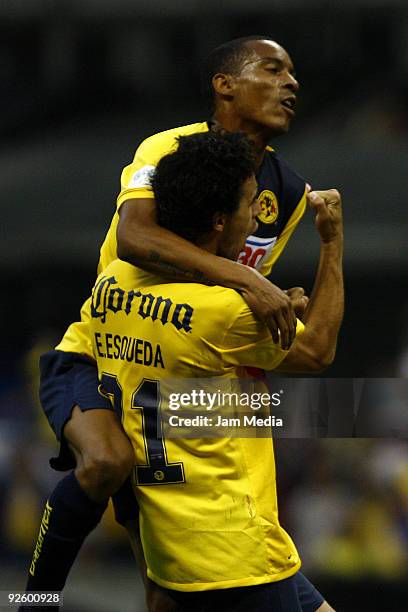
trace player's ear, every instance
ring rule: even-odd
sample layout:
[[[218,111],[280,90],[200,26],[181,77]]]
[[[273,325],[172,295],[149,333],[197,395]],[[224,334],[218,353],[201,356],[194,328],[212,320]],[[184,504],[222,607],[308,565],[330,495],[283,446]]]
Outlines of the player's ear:
[[[220,233],[224,231],[224,229],[226,221],[226,215],[222,213],[215,213],[214,217],[213,218],[213,227],[216,232],[220,232]]]
[[[215,93],[221,96],[233,96],[234,84],[235,81],[233,76],[229,74],[217,73],[212,78],[212,85]]]

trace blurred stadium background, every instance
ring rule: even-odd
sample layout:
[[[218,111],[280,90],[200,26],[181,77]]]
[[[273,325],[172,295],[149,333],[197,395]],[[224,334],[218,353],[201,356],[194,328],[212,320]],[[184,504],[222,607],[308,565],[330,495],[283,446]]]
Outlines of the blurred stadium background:
[[[76,314],[94,279],[98,249],[113,212],[122,167],[129,162],[140,140],[154,132],[208,117],[199,92],[199,64],[211,48],[233,37],[255,33],[271,34],[292,54],[302,86],[297,117],[290,134],[275,142],[278,152],[316,188],[338,187],[343,193],[346,221],[346,257],[347,309],[336,362],[326,375],[333,377],[406,377],[408,371],[407,218],[406,207],[408,144],[408,6],[404,0],[171,0],[16,0],[0,3],[0,132],[0,175],[2,198],[2,233],[0,242],[2,370],[0,386],[0,590],[21,589],[38,527],[43,500],[59,477],[48,469],[47,459],[56,447],[39,412],[36,396],[38,354],[52,346]],[[283,440],[276,441],[282,521],[293,535],[303,556],[305,572],[320,586],[337,611],[374,610],[389,612],[406,608],[408,568],[408,444],[403,439]],[[66,591],[65,612],[143,612],[141,582],[122,533],[109,516],[83,549]],[[302,285],[310,290],[317,253],[316,237],[308,215],[276,267],[274,281],[283,286]]]

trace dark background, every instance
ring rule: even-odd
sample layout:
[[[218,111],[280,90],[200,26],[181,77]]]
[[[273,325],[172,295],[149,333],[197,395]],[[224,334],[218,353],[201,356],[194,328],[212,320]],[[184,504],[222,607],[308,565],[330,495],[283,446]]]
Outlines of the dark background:
[[[336,187],[343,193],[346,241],[345,265],[347,305],[336,361],[326,374],[330,377],[390,377],[407,375],[407,312],[408,224],[406,198],[408,155],[408,7],[403,0],[250,0],[207,0],[203,3],[190,0],[16,0],[0,4],[0,173],[2,218],[0,244],[2,372],[0,387],[0,522],[4,525],[0,549],[0,587],[23,588],[22,573],[31,550],[43,499],[56,479],[47,469],[47,458],[53,443],[39,414],[35,391],[37,355],[56,342],[69,322],[77,318],[80,305],[93,284],[100,245],[113,213],[122,167],[129,163],[141,139],[160,130],[208,118],[200,98],[198,66],[211,48],[233,37],[258,33],[274,36],[291,54],[302,85],[296,119],[290,133],[273,143],[278,152],[316,188]],[[305,552],[305,568],[330,590],[324,591],[338,610],[368,609],[397,610],[404,604],[380,604],[376,584],[394,590],[394,600],[402,602],[399,581],[407,577],[408,541],[408,454],[405,442],[389,441],[278,441],[283,520]],[[132,563],[111,518],[85,551],[85,571],[77,570],[71,582],[82,594],[71,604],[75,610],[139,610],[131,586],[135,577]],[[274,270],[274,281],[284,287],[301,284],[310,291],[319,248],[310,215],[306,216]],[[114,581],[126,580],[120,606],[107,601],[106,578],[118,562],[122,565]],[[339,519],[326,528],[324,517],[334,512]],[[316,509],[310,518],[308,499]]]

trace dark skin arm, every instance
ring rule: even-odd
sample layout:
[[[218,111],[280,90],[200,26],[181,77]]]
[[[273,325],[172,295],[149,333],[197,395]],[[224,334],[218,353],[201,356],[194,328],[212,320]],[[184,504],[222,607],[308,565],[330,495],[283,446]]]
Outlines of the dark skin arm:
[[[342,264],[343,246],[343,232],[341,199],[339,193],[335,190],[312,192],[307,196],[309,204],[315,213],[315,224],[321,238],[319,265],[313,290],[302,320],[305,324],[305,332],[297,337],[288,355],[279,367],[279,371],[294,372],[317,372],[323,370],[331,364],[335,355],[338,335],[344,312],[344,293]]]
[[[157,223],[155,202],[151,199],[132,199],[123,203],[119,212],[119,221],[117,230],[118,258],[152,272],[166,275],[171,279],[221,285],[239,290],[255,315],[267,324],[275,342],[279,343],[279,332],[282,348],[289,349],[295,337],[296,321],[293,307],[289,296],[279,288],[271,283],[255,270],[243,265],[212,254],[194,245],[188,241],[161,227]]]

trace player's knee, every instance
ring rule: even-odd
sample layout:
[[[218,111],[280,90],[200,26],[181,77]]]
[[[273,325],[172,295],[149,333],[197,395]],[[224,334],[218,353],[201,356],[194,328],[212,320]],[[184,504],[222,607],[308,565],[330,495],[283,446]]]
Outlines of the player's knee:
[[[76,471],[77,478],[83,488],[91,497],[103,499],[116,493],[128,476],[134,464],[134,456],[132,448],[129,444],[116,447],[109,445],[103,446],[93,450],[88,454],[82,456],[82,461]]]

